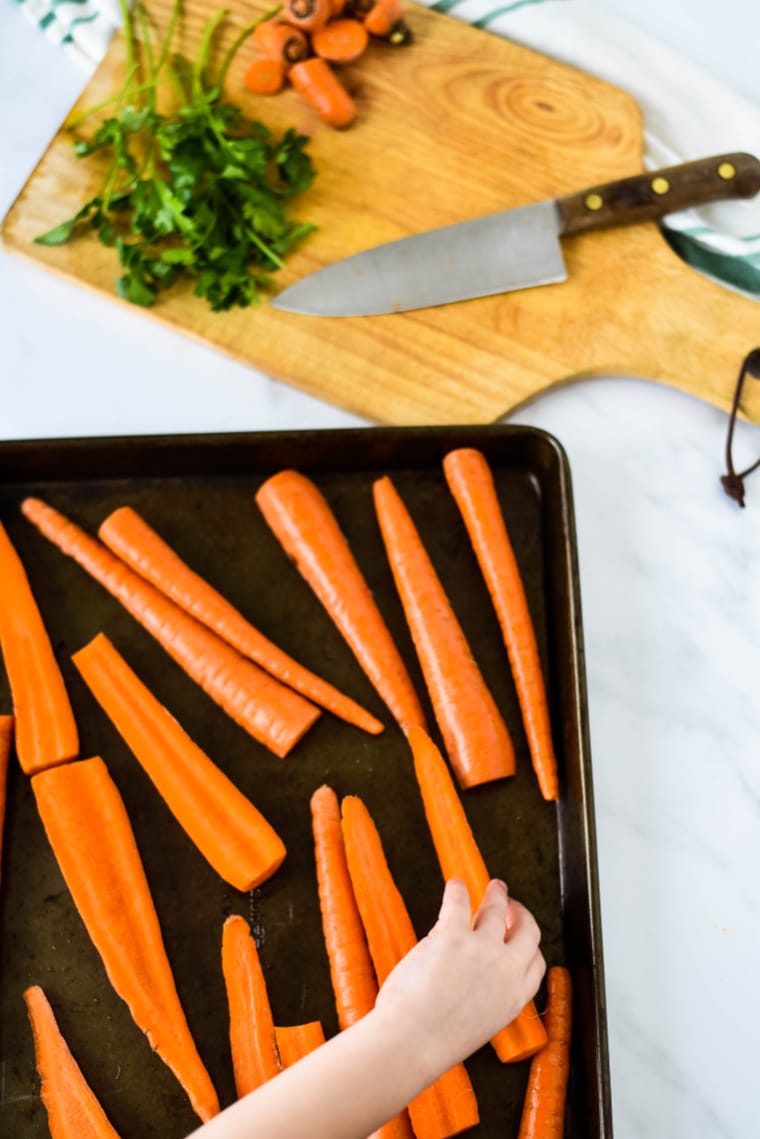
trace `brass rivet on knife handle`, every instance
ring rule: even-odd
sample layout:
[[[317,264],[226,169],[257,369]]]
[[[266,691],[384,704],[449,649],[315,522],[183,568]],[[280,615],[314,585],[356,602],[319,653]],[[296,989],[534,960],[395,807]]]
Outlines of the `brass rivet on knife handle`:
[[[557,200],[561,236],[593,230],[655,220],[669,213],[718,200],[754,197],[760,190],[760,161],[750,154],[732,153],[682,164],[585,189]]]

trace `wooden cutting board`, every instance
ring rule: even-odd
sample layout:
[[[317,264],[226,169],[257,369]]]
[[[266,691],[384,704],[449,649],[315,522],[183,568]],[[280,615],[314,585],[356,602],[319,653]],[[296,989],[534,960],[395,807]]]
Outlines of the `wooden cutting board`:
[[[696,273],[670,250],[654,224],[581,236],[564,241],[569,277],[567,283],[410,313],[357,318],[314,318],[279,312],[267,305],[215,315],[188,291],[176,293],[150,310],[133,309],[136,323],[149,315],[202,340],[272,376],[375,421],[397,424],[490,422],[556,384],[594,375],[633,375],[674,386],[729,410],[740,359],[760,342],[760,305]],[[301,214],[320,226],[277,276],[283,287],[315,269],[376,243],[637,172],[642,169],[642,123],[639,108],[625,92],[506,40],[410,3],[406,5],[415,43],[405,49],[374,43],[365,57],[342,73],[359,106],[358,120],[345,133],[323,126],[293,91],[257,100],[241,82],[249,52],[242,50],[229,78],[229,98],[277,131],[292,125],[309,134],[318,177],[300,205]],[[116,255],[89,235],[56,249],[33,245],[33,238],[73,214],[99,185],[98,168],[74,157],[71,136],[61,131],[54,139],[5,219],[2,236],[7,249],[112,297]],[[123,82],[123,48],[116,40],[73,112],[107,99]],[[187,0],[179,47],[191,52],[212,6],[208,0]],[[258,10],[245,0],[231,0],[228,39]],[[760,423],[760,393],[749,383],[741,412]],[[148,0],[156,22],[165,22],[170,0]]]

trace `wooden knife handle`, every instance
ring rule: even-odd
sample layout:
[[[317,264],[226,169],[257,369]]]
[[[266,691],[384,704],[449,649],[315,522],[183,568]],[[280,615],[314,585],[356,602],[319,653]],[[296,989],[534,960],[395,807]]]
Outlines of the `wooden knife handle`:
[[[561,226],[560,233],[566,235],[615,226],[619,226],[657,219],[672,212],[718,200],[754,197],[760,190],[760,161],[750,154],[732,153],[678,165],[593,187],[557,200]]]

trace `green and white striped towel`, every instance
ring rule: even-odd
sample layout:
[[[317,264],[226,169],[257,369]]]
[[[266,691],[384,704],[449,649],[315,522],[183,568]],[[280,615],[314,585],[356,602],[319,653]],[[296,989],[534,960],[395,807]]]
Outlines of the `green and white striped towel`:
[[[432,8],[515,41],[606,80],[631,93],[643,111],[645,164],[652,169],[721,152],[746,151],[760,156],[760,113],[746,98],[606,9],[600,0],[438,0],[423,0]],[[760,296],[760,204],[760,200],[722,203],[669,215],[663,228],[671,244],[686,261],[711,276],[752,295]],[[17,0],[24,11],[50,37],[63,45],[83,68],[94,70],[120,21],[118,0]]]

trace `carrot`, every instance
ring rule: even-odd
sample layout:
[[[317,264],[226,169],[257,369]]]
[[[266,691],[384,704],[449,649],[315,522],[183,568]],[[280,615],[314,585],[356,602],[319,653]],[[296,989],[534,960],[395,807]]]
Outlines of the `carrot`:
[[[348,18],[331,19],[332,20],[312,34],[312,46],[316,55],[333,63],[345,63],[354,61],[365,51],[369,41],[369,35],[363,23],[356,19]]]
[[[253,60],[249,65],[245,73],[244,80],[246,86],[252,93],[260,95],[271,95],[280,92],[285,84],[286,72],[286,66],[282,61],[264,57],[260,57]]]
[[[296,693],[284,687],[187,614],[124,564],[96,540],[53,508],[36,498],[26,498],[21,505],[22,513],[61,551],[70,556],[115,597],[173,658],[231,718],[277,755],[283,758],[320,715],[320,711]]]
[[[406,907],[389,869],[378,832],[364,802],[356,796],[346,796],[342,802],[342,822],[347,860],[354,890],[378,981],[381,986],[393,968],[418,942]],[[408,1108],[416,1139],[444,1139],[478,1123],[479,1115],[475,1095],[464,1065],[460,1063],[448,1071],[412,1101]]]
[[[421,729],[412,729],[408,736],[413,755],[415,773],[422,797],[426,817],[444,881],[454,877],[463,880],[467,886],[473,911],[479,906],[491,877],[471,829],[447,765],[436,746]],[[512,1023],[499,1032],[490,1042],[502,1062],[518,1061],[532,1056],[547,1043],[546,1031],[532,1000]]]
[[[222,940],[222,965],[229,1010],[229,1033],[235,1083],[238,1099],[278,1074],[280,1067],[275,1038],[275,1030],[266,985],[255,942],[245,919],[239,915],[232,915],[224,922]]]
[[[219,1111],[218,1099],[195,1046],[180,1003],[147,879],[124,803],[100,756],[44,770],[33,776],[31,782],[42,822],[65,882],[116,993],[126,1002],[135,1022],[182,1085],[199,1117],[205,1122]]]
[[[274,1030],[276,1043],[281,1065],[284,1069],[292,1065],[325,1042],[325,1037],[321,1021],[313,1021],[301,1025],[281,1027],[277,1025]]]
[[[311,587],[349,645],[364,671],[395,718],[405,731],[413,724],[425,727],[425,717],[406,668],[355,558],[324,496],[312,481],[295,470],[284,470],[265,481],[256,494],[256,501],[268,524],[299,571]]]
[[[13,737],[14,717],[9,715],[2,715],[0,719],[0,871],[2,860],[2,845],[5,813],[7,785],[7,777]]]
[[[125,563],[197,620],[277,679],[341,718],[373,734],[383,731],[382,723],[360,706],[282,651],[252,625],[206,581],[187,566],[165,541],[130,507],[121,507],[110,514],[99,527],[98,535],[104,544]]]
[[[514,774],[515,766],[514,750],[506,725],[484,681],[451,605],[409,513],[390,479],[386,477],[374,482],[375,507],[388,558],[450,761],[461,786],[465,788]]]
[[[49,1131],[53,1139],[120,1139],[85,1079],[58,1027],[53,1011],[43,990],[38,986],[32,986],[24,991],[24,998],[33,1035],[37,1069],[41,1080],[41,1098],[47,1111]]]
[[[78,731],[61,672],[22,562],[4,527],[0,523],[0,644],[10,687],[15,718],[16,750],[22,770],[29,775],[76,757],[79,750]]]
[[[283,9],[283,17],[285,21],[305,31],[312,32],[326,23],[330,19],[332,12],[331,0],[284,0]]]
[[[375,36],[384,38],[388,36],[394,27],[402,18],[403,12],[400,0],[376,0],[364,17],[364,26],[368,32]]]
[[[217,873],[234,888],[246,892],[273,875],[287,854],[282,840],[256,808],[192,740],[177,721],[138,678],[105,635],[100,634],[73,656],[74,663],[98,702],[114,724],[184,830]]]
[[[253,41],[260,53],[269,59],[281,61],[288,66],[309,56],[309,42],[304,32],[290,24],[276,19],[270,19],[257,24],[252,35]]]
[[[562,1139],[565,1129],[565,1103],[569,1076],[572,1021],[572,987],[570,972],[565,967],[555,966],[547,971],[547,1005],[545,1021],[548,1038],[548,1045],[535,1056],[531,1062],[518,1139]]]
[[[475,449],[465,448],[448,453],[443,463],[446,479],[461,513],[495,609],[513,673],[533,764],[542,794],[547,801],[559,798],[558,773],[546,693],[534,628],[529,611],[524,587],[496,493],[493,477],[485,456]]]
[[[336,793],[324,784],[311,796],[311,808],[317,878],[324,939],[327,951],[339,1026],[344,1030],[372,1010],[376,1000],[378,987],[348,869],[341,825],[340,810]]]
[[[314,57],[296,64],[290,69],[289,76],[291,82],[299,93],[317,112],[323,120],[331,126],[340,129],[349,126],[356,116],[356,106],[346,89],[325,59]]]
[[[331,19],[335,19],[343,15],[348,5],[348,0],[331,0]]]

